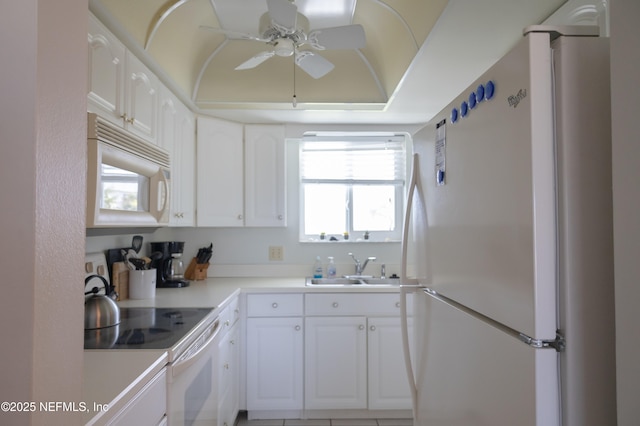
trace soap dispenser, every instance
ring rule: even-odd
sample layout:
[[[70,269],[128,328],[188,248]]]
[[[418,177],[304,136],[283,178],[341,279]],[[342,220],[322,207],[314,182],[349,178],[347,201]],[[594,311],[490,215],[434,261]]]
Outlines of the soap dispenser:
[[[327,274],[326,273],[327,278],[335,278],[336,276],[336,266],[334,262],[334,257],[329,256],[331,257],[328,257]]]
[[[314,264],[313,273],[313,278],[315,279],[319,279],[323,278],[323,268],[320,256],[317,256],[316,260]]]

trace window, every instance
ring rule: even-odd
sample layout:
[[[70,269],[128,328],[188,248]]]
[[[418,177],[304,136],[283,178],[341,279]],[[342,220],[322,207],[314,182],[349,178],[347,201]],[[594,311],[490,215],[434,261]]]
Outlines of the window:
[[[346,135],[304,135],[300,145],[301,225],[300,235],[301,241],[313,241],[334,239],[356,241],[367,239],[374,241],[397,241],[401,240],[402,212],[406,171],[406,136],[392,134]]]

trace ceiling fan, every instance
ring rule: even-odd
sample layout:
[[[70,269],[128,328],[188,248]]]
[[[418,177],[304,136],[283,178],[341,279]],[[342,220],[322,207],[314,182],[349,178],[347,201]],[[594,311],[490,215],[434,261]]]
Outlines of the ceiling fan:
[[[329,73],[335,66],[325,58],[310,50],[300,50],[300,46],[307,45],[316,50],[353,49],[358,49],[366,46],[366,39],[363,27],[358,24],[319,29],[309,31],[309,20],[303,14],[299,13],[296,5],[291,0],[266,0],[268,11],[261,16],[259,24],[259,36],[216,28],[205,27],[212,30],[223,33],[230,39],[239,39],[261,41],[269,45],[270,49],[259,53],[236,67],[237,70],[253,69],[275,55],[283,57],[294,56],[295,64],[312,77],[317,79]]]

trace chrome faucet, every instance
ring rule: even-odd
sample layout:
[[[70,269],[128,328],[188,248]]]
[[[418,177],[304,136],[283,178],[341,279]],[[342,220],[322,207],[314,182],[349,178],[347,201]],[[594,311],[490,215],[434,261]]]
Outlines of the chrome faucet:
[[[376,257],[368,257],[364,263],[363,265],[361,262],[352,254],[354,253],[348,253],[353,259],[355,262],[355,275],[362,275],[363,272],[367,265],[369,261],[376,261]]]

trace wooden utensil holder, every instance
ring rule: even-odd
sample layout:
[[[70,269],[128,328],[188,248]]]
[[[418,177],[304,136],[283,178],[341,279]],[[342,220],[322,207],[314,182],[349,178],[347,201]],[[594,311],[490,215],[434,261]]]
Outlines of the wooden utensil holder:
[[[203,264],[198,264],[196,258],[193,258],[189,264],[185,272],[185,278],[189,280],[196,280],[194,281],[204,280],[207,278],[207,274],[209,263]]]

